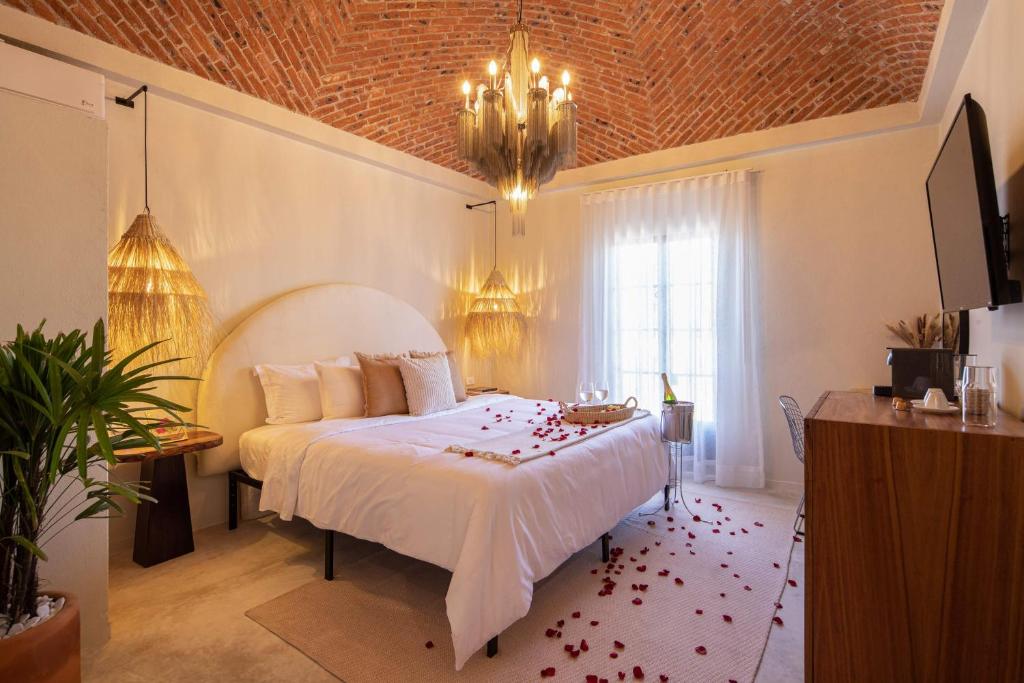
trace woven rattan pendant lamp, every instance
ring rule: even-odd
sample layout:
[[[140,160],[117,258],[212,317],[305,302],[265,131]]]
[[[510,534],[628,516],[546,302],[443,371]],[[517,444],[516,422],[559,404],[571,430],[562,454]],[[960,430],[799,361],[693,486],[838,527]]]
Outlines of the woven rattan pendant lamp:
[[[470,308],[466,321],[466,334],[473,352],[481,356],[513,354],[518,351],[525,329],[525,317],[519,307],[515,295],[507,285],[504,277],[496,266],[496,218],[497,206],[495,200],[474,205],[466,205],[471,209],[490,204],[494,206],[494,264],[491,272]]]
[[[148,88],[144,85],[128,98],[115,98],[118,104],[134,108],[134,100],[141,92],[144,103],[144,161],[145,207],[109,253],[108,264],[108,295],[110,344],[116,361],[144,345],[160,340],[167,341],[133,362],[141,364],[168,358],[180,358],[178,372],[199,377],[209,355],[211,344],[212,319],[206,294],[186,263],[160,228],[156,218],[151,214],[148,199]]]

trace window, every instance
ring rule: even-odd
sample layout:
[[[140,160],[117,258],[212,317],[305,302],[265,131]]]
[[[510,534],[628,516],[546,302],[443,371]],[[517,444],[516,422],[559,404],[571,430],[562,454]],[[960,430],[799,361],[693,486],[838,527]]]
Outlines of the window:
[[[714,245],[709,236],[685,238],[658,236],[617,244],[610,251],[610,288],[618,315],[610,332],[615,338],[610,345],[614,350],[611,384],[620,388],[623,396],[636,396],[641,406],[653,411],[659,411],[663,393],[661,373],[666,372],[678,399],[695,402],[695,422],[714,423],[715,324]]]

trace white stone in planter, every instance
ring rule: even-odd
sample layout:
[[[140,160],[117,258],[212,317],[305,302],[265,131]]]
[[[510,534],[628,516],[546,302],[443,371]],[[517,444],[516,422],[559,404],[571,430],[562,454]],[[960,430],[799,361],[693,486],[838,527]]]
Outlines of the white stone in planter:
[[[25,627],[21,622],[13,624],[8,631],[7,636],[13,636],[25,631]]]

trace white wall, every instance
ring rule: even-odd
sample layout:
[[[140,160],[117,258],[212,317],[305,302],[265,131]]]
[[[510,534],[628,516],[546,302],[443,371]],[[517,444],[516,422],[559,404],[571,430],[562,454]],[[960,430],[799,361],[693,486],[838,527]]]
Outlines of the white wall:
[[[631,165],[615,161],[614,174],[629,179],[599,183],[599,167],[589,167],[587,182],[573,186],[571,174],[564,182],[570,189],[543,193],[529,206],[526,239],[500,237],[498,261],[531,317],[530,338],[521,358],[498,366],[495,381],[523,394],[572,396],[577,379],[579,336],[581,195],[588,191],[737,168],[752,168],[761,171],[761,295],[765,323],[763,395],[767,436],[766,477],[770,483],[801,486],[802,470],[793,455],[788,431],[776,402],[778,394],[792,393],[807,411],[822,391],[889,383],[885,346],[892,343],[883,323],[938,309],[938,291],[923,182],[932,161],[933,127],[904,130],[686,169],[659,174],[651,157],[635,157]]]
[[[477,270],[477,256],[489,254],[491,238],[487,217],[464,209],[474,194],[460,193],[163,96],[149,94],[150,208],[209,295],[218,337],[222,337],[259,306],[288,291],[318,283],[344,281],[380,288],[416,306],[435,326],[451,348],[460,349],[462,316],[474,289],[488,272]],[[135,109],[109,106],[110,152],[108,244],[113,245],[143,206],[141,99]],[[226,476],[195,477],[193,456],[189,457],[190,500],[195,529],[226,521]],[[130,540],[135,520],[131,517],[112,521],[111,541],[116,547]],[[110,95],[131,93],[131,86],[111,82]],[[137,467],[122,466],[117,473],[128,480],[136,477]],[[175,394],[192,407],[195,391],[190,389]]]
[[[51,334],[78,328],[90,331],[97,319],[106,316],[106,207],[107,129],[103,120],[63,107],[0,91],[0,276],[0,339],[11,340],[19,323],[30,329],[46,318],[46,330]],[[83,650],[92,650],[110,637],[107,615],[107,556],[108,532],[105,520],[80,520],[43,546],[50,560],[40,564],[41,588],[74,592],[80,600]],[[106,478],[105,472],[97,466],[89,474],[97,479]]]
[[[1021,41],[1024,34],[1024,3],[1019,0],[990,0],[933,140],[932,155],[936,154],[965,93],[970,93],[986,112],[993,162],[1001,212],[1011,214],[1011,276],[1024,281],[1024,70],[1021,59]],[[1004,307],[995,312],[971,311],[971,351],[979,355],[979,362],[999,367],[1001,400],[1004,409],[1024,419],[1024,303]]]

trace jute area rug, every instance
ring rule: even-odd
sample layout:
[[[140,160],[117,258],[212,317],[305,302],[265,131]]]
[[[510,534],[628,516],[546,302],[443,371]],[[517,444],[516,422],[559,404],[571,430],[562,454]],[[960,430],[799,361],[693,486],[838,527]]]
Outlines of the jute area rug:
[[[347,683],[391,681],[531,681],[546,680],[593,681],[751,681],[770,628],[784,628],[785,609],[776,611],[775,603],[785,581],[786,564],[792,537],[793,510],[723,499],[685,497],[699,522],[678,505],[667,514],[656,507],[659,497],[643,509],[659,511],[647,517],[638,509],[612,531],[612,547],[622,549],[610,566],[601,562],[599,541],[574,556],[536,587],[530,614],[501,633],[499,655],[489,660],[481,649],[456,673],[444,600],[451,574],[443,570],[379,547],[360,547],[357,561],[345,562],[346,549],[366,542],[347,538],[337,551],[335,581],[316,580],[253,609],[246,614]],[[609,592],[607,580],[616,582]]]

